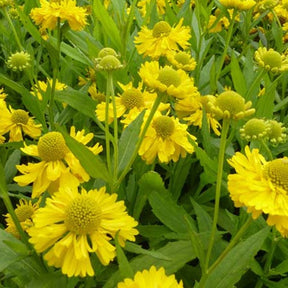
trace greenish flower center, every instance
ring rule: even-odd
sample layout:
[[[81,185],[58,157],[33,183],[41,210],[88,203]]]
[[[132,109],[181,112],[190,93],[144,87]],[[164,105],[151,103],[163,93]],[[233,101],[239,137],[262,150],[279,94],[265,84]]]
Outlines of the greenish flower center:
[[[41,159],[45,161],[54,161],[63,159],[68,151],[65,141],[61,133],[59,132],[49,132],[43,136],[39,139],[38,146],[38,152]]]
[[[185,52],[178,52],[174,57],[177,62],[182,64],[185,65],[189,64],[191,58],[190,58],[189,54],[188,54]]]
[[[71,203],[69,203],[66,209],[66,216],[64,222],[68,230],[77,234],[88,234],[92,233],[98,229],[100,225],[101,219],[101,210],[94,198],[87,195],[79,195],[77,198],[73,199]]]
[[[246,137],[247,136],[252,136],[250,137],[256,136],[254,137],[264,136],[264,134],[266,134],[267,127],[265,121],[262,119],[257,119],[255,118],[250,120],[245,124],[244,129]]]
[[[178,87],[181,83],[181,79],[177,71],[170,67],[166,66],[164,68],[160,70],[159,75],[157,80],[168,87],[172,85],[175,87]]]
[[[34,213],[34,210],[32,206],[30,205],[20,205],[22,206],[18,206],[15,210],[16,215],[20,222],[23,222],[28,219],[31,218]]]
[[[9,66],[12,68],[16,69],[20,69],[20,70],[25,68],[29,66],[30,64],[30,55],[26,53],[22,52],[17,52],[9,57],[8,62]]]
[[[121,96],[121,103],[128,109],[132,109],[135,107],[140,108],[144,106],[144,101],[142,93],[137,89],[133,88],[126,90]]]
[[[282,63],[282,61],[281,54],[276,51],[272,50],[268,50],[262,57],[262,59],[264,63],[265,67],[268,66],[271,68],[280,68]]]
[[[264,167],[264,174],[265,178],[270,180],[274,185],[282,188],[288,192],[288,160],[287,158],[283,158],[281,159],[276,159],[272,161],[267,163]]]
[[[175,127],[173,120],[169,117],[164,115],[158,117],[153,121],[152,126],[156,131],[158,137],[162,137],[164,139],[168,137],[173,134]]]
[[[21,109],[19,109],[12,112],[11,117],[11,121],[15,124],[22,124],[26,125],[27,124],[29,119],[28,112],[25,111]]]
[[[113,48],[106,47],[102,49],[101,49],[98,54],[98,57],[101,58],[102,58],[108,55],[112,55],[116,57],[117,57],[117,53],[116,52]]]
[[[105,70],[114,70],[119,69],[123,66],[122,65],[118,58],[113,55],[107,55],[102,58],[101,59],[99,63],[99,68]]]
[[[235,115],[240,112],[245,111],[245,101],[243,97],[237,93],[233,91],[226,91],[222,93],[216,98],[216,104],[222,111],[223,112],[228,111],[231,115]]]
[[[268,135],[270,139],[277,139],[281,137],[282,137],[283,133],[283,131],[282,124],[274,120],[270,120],[269,122],[270,126],[270,130]]]
[[[154,38],[158,38],[162,36],[168,36],[171,30],[171,26],[165,21],[160,21],[154,25],[152,34]]]

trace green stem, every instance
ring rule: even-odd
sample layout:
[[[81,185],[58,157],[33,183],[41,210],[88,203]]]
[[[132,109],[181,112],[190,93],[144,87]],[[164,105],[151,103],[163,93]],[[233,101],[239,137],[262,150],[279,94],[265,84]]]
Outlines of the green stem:
[[[217,88],[217,82],[219,78],[222,71],[222,67],[224,63],[226,55],[228,50],[229,44],[230,43],[233,32],[233,31],[235,20],[237,13],[236,9],[234,9],[233,12],[232,17],[229,28],[228,30],[226,39],[225,44],[224,50],[222,54],[219,62],[217,66],[218,66],[218,71],[216,75],[215,83]]]
[[[21,52],[22,50],[23,52],[23,48],[22,46],[19,38],[15,28],[12,21],[10,16],[7,10],[7,7],[4,8],[4,13],[7,20],[8,21],[13,33],[18,46]]]
[[[208,270],[210,258],[212,251],[214,243],[216,233],[217,229],[217,225],[219,213],[220,200],[221,194],[221,189],[223,170],[224,159],[225,155],[226,141],[229,128],[230,124],[230,119],[223,119],[223,123],[221,135],[220,146],[218,158],[218,168],[217,173],[216,188],[215,199],[214,214],[211,234],[210,236],[210,240],[206,256],[205,265],[205,271],[203,271],[206,275]]]
[[[208,274],[210,274],[218,265],[225,257],[230,251],[237,243],[247,229],[253,221],[253,219],[250,215],[249,218],[247,220],[234,237],[225,249],[217,259],[211,266],[208,270]]]
[[[269,148],[266,143],[265,140],[261,139],[260,141],[262,145],[262,146],[266,152],[268,156],[270,162],[271,161],[273,160],[273,156],[270,149]]]
[[[56,46],[57,52],[57,58],[55,62],[53,63],[56,63],[55,67],[53,67],[53,75],[51,89],[50,93],[49,106],[49,116],[50,126],[51,130],[55,130],[54,115],[54,100],[55,96],[56,84],[59,72],[60,53],[61,39],[60,20],[58,17],[57,24],[57,48]]]
[[[125,168],[115,184],[115,188],[118,188],[120,184],[126,175],[128,173],[138,154],[138,151],[146,134],[148,128],[152,120],[154,115],[157,110],[159,105],[160,105],[161,101],[164,96],[163,94],[160,94],[156,99],[145,123],[142,131],[135,146],[132,156],[129,162]]]
[[[105,134],[106,152],[106,158],[108,170],[111,176],[111,160],[110,143],[110,139],[109,134],[110,136],[109,127],[109,105],[110,97],[108,89],[108,82],[107,80],[106,93],[106,97],[105,102],[106,100],[105,111]]]

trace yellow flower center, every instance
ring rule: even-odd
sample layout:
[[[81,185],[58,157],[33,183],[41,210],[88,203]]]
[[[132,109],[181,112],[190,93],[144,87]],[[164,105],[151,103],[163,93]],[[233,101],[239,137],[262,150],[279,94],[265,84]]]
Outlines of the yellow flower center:
[[[159,75],[157,79],[157,80],[168,87],[172,85],[175,87],[178,87],[181,83],[181,79],[177,71],[170,67],[166,66],[159,72]]]
[[[188,54],[184,52],[178,52],[174,57],[177,62],[182,64],[184,65],[189,64],[190,60],[190,58]]]
[[[97,203],[95,199],[87,195],[80,195],[76,198],[66,207],[66,213],[65,224],[68,230],[77,234],[88,234],[93,232],[97,230],[100,224],[101,220],[101,210]]]
[[[245,111],[245,101],[243,97],[237,93],[233,91],[226,91],[222,93],[216,98],[216,104],[223,112],[227,111],[231,114],[229,115],[235,115],[240,112],[243,111]]]
[[[244,132],[245,136],[249,136],[253,139],[254,138],[262,137],[268,133],[266,133],[267,127],[267,126],[264,120],[262,119],[257,119],[255,118],[250,120],[245,124],[244,128]]]
[[[144,106],[144,101],[142,93],[137,89],[133,88],[126,90],[121,96],[121,102],[127,109],[131,109],[135,107],[139,108]]]
[[[160,21],[154,25],[152,34],[154,38],[158,38],[162,36],[168,36],[171,30],[171,26],[165,21]]]
[[[63,159],[68,151],[65,141],[61,133],[59,132],[49,132],[43,136],[39,139],[38,146],[38,152],[41,159],[45,161],[54,161]]]
[[[266,179],[268,179],[275,185],[282,188],[288,192],[288,160],[287,158],[283,158],[281,159],[276,159],[272,161],[267,163],[264,167],[264,175]]]
[[[19,70],[20,71],[21,71],[29,67],[30,67],[30,61],[31,59],[29,54],[25,52],[21,51],[22,52],[17,52],[11,55],[8,59],[7,63],[8,67],[15,71]]]
[[[264,53],[262,57],[265,67],[268,66],[271,68],[280,68],[282,63],[282,61],[281,54],[276,51],[272,50],[270,50],[265,53]]]
[[[26,125],[27,124],[29,119],[28,112],[25,111],[21,109],[19,109],[12,112],[11,117],[11,121],[15,124],[22,124]]]
[[[31,218],[34,213],[34,210],[32,206],[27,204],[25,205],[26,204],[18,206],[15,210],[16,215],[20,222],[23,222],[28,219]]]
[[[158,137],[162,137],[164,139],[168,137],[173,134],[175,126],[173,120],[168,116],[163,115],[158,117],[153,121],[152,127],[156,130],[156,132]]]

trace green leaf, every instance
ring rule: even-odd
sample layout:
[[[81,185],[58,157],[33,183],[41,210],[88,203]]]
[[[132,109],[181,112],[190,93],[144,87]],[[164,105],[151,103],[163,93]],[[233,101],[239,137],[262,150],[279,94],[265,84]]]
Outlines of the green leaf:
[[[98,20],[99,20],[102,25],[101,29],[103,32],[103,34],[107,35],[114,46],[118,51],[121,51],[122,41],[120,37],[120,32],[116,25],[114,21],[110,16],[108,12],[103,5],[100,0],[94,0],[93,3],[93,13]]]
[[[235,89],[239,94],[244,96],[246,92],[247,88],[246,87],[246,82],[237,59],[234,52],[233,54],[232,52],[231,63],[231,73],[233,84],[235,88]]]
[[[251,261],[255,255],[261,248],[271,228],[266,227],[239,244],[233,248],[219,264],[211,273],[208,277],[205,286],[207,288],[222,288],[233,287],[234,284],[238,282],[243,274],[249,266]]]
[[[58,129],[63,135],[65,139],[67,145],[72,152],[75,156],[78,159],[85,170],[91,177],[95,178],[99,178],[107,182],[109,182],[109,174],[106,165],[98,155],[94,155],[92,151],[91,151],[83,144],[79,142],[73,138],[62,128],[58,127]]]
[[[33,279],[27,286],[24,287],[29,288],[37,288],[41,287],[42,288],[61,287],[66,287],[67,283],[67,277],[64,275],[59,274],[58,270],[56,273],[44,273],[38,276],[37,279]]]
[[[173,231],[178,233],[183,234],[187,233],[187,225],[185,222],[185,218],[187,218],[191,224],[196,230],[194,221],[188,214],[182,206],[178,206],[164,187],[163,185],[160,189],[149,190],[148,197],[149,202],[152,208],[154,215],[164,224]],[[159,175],[156,177],[160,177]]]
[[[9,183],[16,174],[17,172],[16,165],[20,163],[21,155],[21,151],[19,150],[14,150],[9,157],[5,165],[5,172],[6,182]]]
[[[139,138],[139,135],[141,130],[141,126],[143,121],[143,117],[145,113],[144,109],[131,124],[129,124],[127,128],[123,131],[119,140],[119,156],[118,175],[122,175],[121,174],[125,168],[129,163],[131,161],[136,144]]]

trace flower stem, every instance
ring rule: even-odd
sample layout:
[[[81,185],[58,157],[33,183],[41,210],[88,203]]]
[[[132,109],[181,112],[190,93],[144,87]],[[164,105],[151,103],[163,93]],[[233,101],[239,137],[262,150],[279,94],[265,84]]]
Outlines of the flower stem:
[[[265,140],[261,139],[260,141],[262,145],[262,146],[266,152],[268,156],[270,162],[271,161],[273,160],[273,156],[270,149],[269,148],[265,142]]]
[[[141,133],[136,144],[131,158],[129,162],[125,168],[115,184],[115,187],[118,187],[126,175],[129,171],[132,165],[138,154],[138,151],[141,145],[146,133],[149,126],[152,120],[154,115],[157,110],[159,105],[160,105],[161,101],[164,96],[163,94],[160,94],[156,99],[145,123]]]
[[[258,74],[252,83],[251,83],[249,88],[247,92],[246,91],[245,99],[248,100],[246,101],[251,100],[251,95],[252,97],[251,93],[252,94],[256,86],[256,84],[257,86],[265,73],[266,72],[265,69],[261,69],[258,73]]]
[[[217,225],[219,213],[220,200],[221,194],[221,189],[223,170],[224,159],[225,155],[226,141],[229,128],[230,124],[230,120],[228,119],[223,119],[223,124],[221,136],[219,153],[218,158],[218,168],[217,173],[216,188],[215,199],[214,214],[211,234],[210,236],[210,240],[206,256],[205,265],[205,271],[203,271],[206,275],[208,272],[209,262],[213,247],[216,233],[217,229]]]
[[[18,46],[21,52],[22,50],[23,52],[23,48],[22,46],[19,38],[15,28],[12,21],[10,16],[8,12],[6,6],[4,9],[4,13],[7,20],[8,21],[11,28],[16,41]]]

